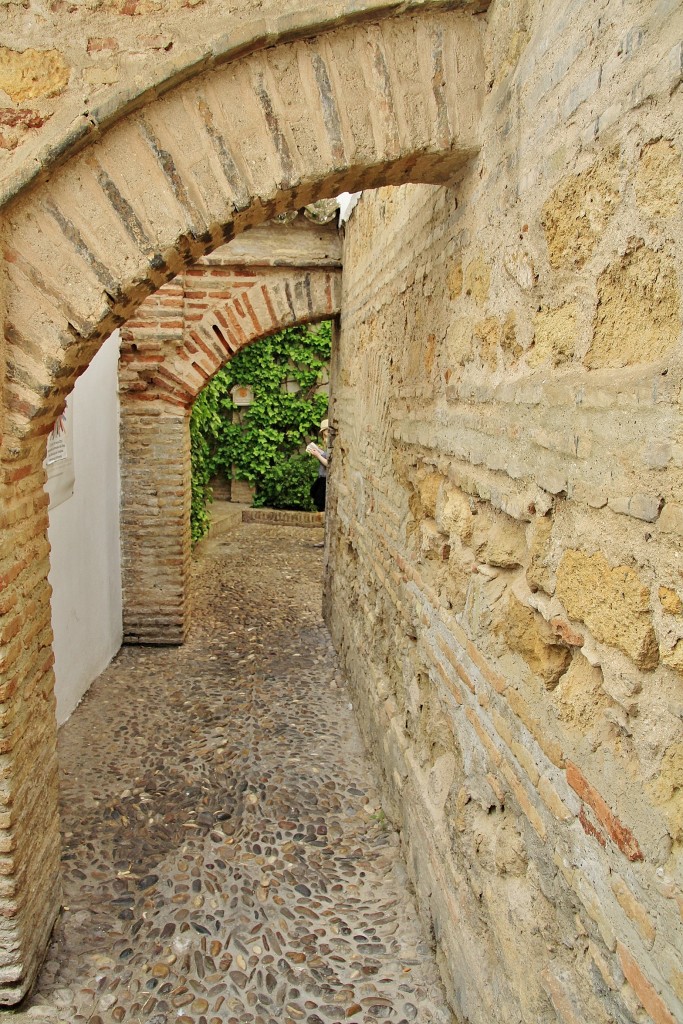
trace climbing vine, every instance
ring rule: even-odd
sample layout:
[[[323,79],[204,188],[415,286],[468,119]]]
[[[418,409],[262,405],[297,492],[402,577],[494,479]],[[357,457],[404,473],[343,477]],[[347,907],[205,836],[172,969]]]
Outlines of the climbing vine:
[[[255,505],[312,510],[310,487],[317,474],[318,462],[302,452],[307,442],[316,436],[320,422],[327,410],[327,395],[321,386],[329,362],[331,343],[331,324],[327,322],[316,326],[287,328],[242,350],[213,378],[196,399],[191,417],[192,500],[191,515],[192,538],[195,542],[206,533],[210,523],[211,479],[221,471],[230,480],[233,466],[237,478],[256,487]],[[234,416],[236,408],[230,392],[236,385],[249,386],[253,389],[253,403]]]

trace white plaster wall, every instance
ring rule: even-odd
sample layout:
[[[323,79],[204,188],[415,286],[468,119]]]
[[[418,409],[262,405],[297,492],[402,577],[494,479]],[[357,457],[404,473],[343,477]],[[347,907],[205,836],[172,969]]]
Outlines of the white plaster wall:
[[[59,725],[67,719],[97,675],[104,669],[122,644],[122,615],[119,514],[120,497],[118,373],[119,335],[117,330],[104,344],[86,371],[78,380],[70,400],[73,411],[73,443],[75,483],[73,496],[50,511],[48,534],[51,548],[49,580],[53,590],[52,599],[57,708],[57,718]]]

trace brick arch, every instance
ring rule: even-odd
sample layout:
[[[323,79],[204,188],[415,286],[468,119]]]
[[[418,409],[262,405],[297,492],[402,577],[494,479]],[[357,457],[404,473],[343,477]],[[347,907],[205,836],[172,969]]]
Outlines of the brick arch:
[[[245,56],[176,87],[113,125],[105,134],[12,203],[6,212],[3,245],[8,281],[8,380],[5,431],[18,438],[35,436],[51,418],[105,336],[130,317],[141,301],[185,267],[242,231],[280,213],[338,193],[404,182],[450,183],[478,148],[477,126],[484,82],[479,26],[469,14],[437,12],[333,29],[311,38],[287,42]]]
[[[333,270],[285,270],[258,275],[257,280],[242,288],[228,287],[220,297],[208,303],[205,311],[195,319],[185,313],[171,322],[178,334],[169,334],[168,323],[164,328],[164,339],[151,353],[138,324],[146,326],[149,321],[137,319],[122,329],[121,371],[120,380],[122,394],[130,404],[162,401],[181,408],[189,408],[206,383],[241,349],[286,327],[319,322],[337,316],[341,309],[341,272]],[[155,322],[155,310],[151,310],[151,323]],[[157,294],[163,296],[166,291],[163,287]]]
[[[134,11],[139,36],[160,31],[159,11],[163,12],[164,33],[174,42],[171,47],[148,49],[144,67],[139,67],[139,50],[126,66],[125,37],[119,39],[120,19],[111,11],[92,50],[88,47],[84,68],[87,73],[97,67],[99,53],[122,41],[118,52],[121,61],[120,74],[112,86],[97,92],[84,112],[81,81],[72,81],[68,90],[59,96],[59,118],[47,117],[42,125],[32,126],[31,139],[6,156],[7,172],[0,184],[0,206],[29,187],[46,168],[54,168],[98,136],[117,120],[196,74],[220,66],[241,56],[271,47],[276,43],[317,35],[321,29],[321,7],[312,0],[299,0],[294,4],[266,2],[259,4],[255,20],[243,3],[237,18],[222,11],[220,0],[208,0],[188,23],[188,8],[180,6],[182,25],[177,22],[178,6],[170,0],[162,0],[150,12]],[[380,0],[326,0],[323,18],[327,26],[380,20],[395,15],[396,11],[422,13],[424,0]],[[487,13],[491,0],[429,0],[430,9],[461,10],[475,15]],[[73,9],[52,9],[53,45],[59,47],[59,36],[73,33]],[[22,36],[30,47],[45,48],[44,25],[27,25],[24,19]],[[131,75],[131,62],[136,65]]]
[[[5,326],[0,352],[4,383],[0,413],[0,531],[0,612],[0,751],[4,756],[0,836],[0,1004],[18,1003],[34,980],[59,906],[59,842],[56,787],[56,749],[48,573],[47,500],[43,492],[45,437],[74,383],[111,330],[129,319],[141,302],[185,267],[239,233],[280,213],[341,192],[407,182],[450,183],[478,148],[478,116],[485,88],[479,26],[466,12],[408,11],[380,22],[330,27],[234,59],[205,73],[196,65],[192,78],[129,113],[60,166],[39,178],[4,209],[0,235],[4,258],[0,271],[0,310]]]
[[[237,351],[285,327],[322,321],[337,316],[341,308],[341,269],[295,270],[285,269],[257,272],[255,281],[242,288],[227,284],[220,298],[211,301],[197,319],[192,319],[192,309],[172,309],[176,319],[159,321],[159,307],[148,301],[122,333],[120,381],[121,415],[123,636],[126,643],[175,644],[183,642],[189,625],[190,519],[190,450],[189,417],[193,401],[208,382]],[[153,299],[163,302],[167,291],[171,302],[181,288],[175,281],[175,287],[162,288]],[[206,297],[217,292],[189,291],[190,296]]]

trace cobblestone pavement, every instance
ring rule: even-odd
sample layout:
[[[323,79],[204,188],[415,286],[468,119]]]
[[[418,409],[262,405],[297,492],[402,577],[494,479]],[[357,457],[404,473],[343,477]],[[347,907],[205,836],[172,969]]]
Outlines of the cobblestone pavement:
[[[64,906],[36,993],[17,1011],[4,1011],[8,1021],[173,1024],[377,1022],[452,1022],[429,943],[421,931],[393,829],[385,819],[320,612],[321,551],[312,548],[321,530],[243,525],[207,544],[195,568],[195,624],[182,649],[123,648],[60,733],[59,745],[62,779]]]

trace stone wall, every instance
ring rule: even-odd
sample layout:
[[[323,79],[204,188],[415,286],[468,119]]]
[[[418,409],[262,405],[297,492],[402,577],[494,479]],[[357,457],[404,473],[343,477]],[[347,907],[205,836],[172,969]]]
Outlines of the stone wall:
[[[415,185],[365,194],[346,230],[342,332],[334,366],[333,441],[326,616],[351,680],[366,739],[382,767],[387,811],[401,824],[412,877],[435,937],[456,1013],[474,1024],[682,1021],[683,1017],[683,630],[681,361],[683,10],[673,3],[585,3],[509,1],[490,9],[481,153],[453,189]]]

